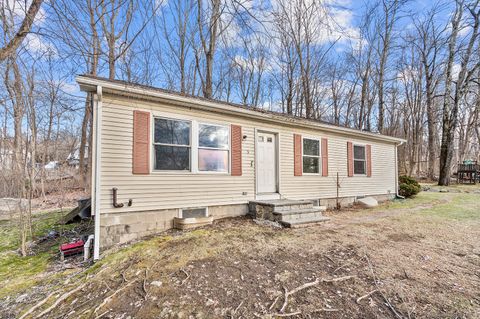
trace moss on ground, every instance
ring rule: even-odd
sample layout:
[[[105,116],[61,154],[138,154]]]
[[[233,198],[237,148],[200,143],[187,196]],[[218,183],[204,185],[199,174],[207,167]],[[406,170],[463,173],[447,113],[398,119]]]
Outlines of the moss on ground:
[[[18,249],[20,244],[19,233],[16,220],[9,220],[0,222],[0,281],[3,286],[0,292],[0,298],[10,295],[19,293],[37,284],[47,270],[50,264],[58,254],[58,245],[67,238],[61,236],[53,240],[49,240],[33,248],[31,255],[23,257],[19,255]],[[49,231],[54,230],[60,233],[73,229],[76,224],[64,225],[58,224],[65,212],[59,211],[35,214],[32,219],[32,231],[34,240],[47,235]]]

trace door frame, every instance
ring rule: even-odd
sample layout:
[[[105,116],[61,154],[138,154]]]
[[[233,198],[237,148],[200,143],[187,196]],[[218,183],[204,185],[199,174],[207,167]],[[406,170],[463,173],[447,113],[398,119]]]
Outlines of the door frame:
[[[280,194],[280,132],[277,130],[268,129],[260,128],[255,128],[254,131],[254,140],[255,138],[254,147],[255,175],[255,196],[256,198],[263,195],[274,195],[274,197],[277,193],[279,198]],[[257,157],[258,151],[258,133],[264,133],[271,134],[275,136],[275,151],[276,165],[275,170],[276,180],[275,182],[276,192],[270,193],[258,193],[258,161]]]

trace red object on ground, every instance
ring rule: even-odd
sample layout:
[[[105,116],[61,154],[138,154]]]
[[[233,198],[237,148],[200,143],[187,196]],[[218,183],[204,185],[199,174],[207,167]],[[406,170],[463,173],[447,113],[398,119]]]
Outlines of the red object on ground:
[[[83,249],[84,245],[85,244],[83,240],[79,240],[77,241],[60,245],[61,260],[63,260],[65,256],[73,255],[75,254],[82,253],[84,248]]]
[[[63,244],[60,246],[60,250],[63,251],[64,251],[76,248],[82,247],[84,246],[84,242],[83,240],[79,240],[79,241],[68,243]]]

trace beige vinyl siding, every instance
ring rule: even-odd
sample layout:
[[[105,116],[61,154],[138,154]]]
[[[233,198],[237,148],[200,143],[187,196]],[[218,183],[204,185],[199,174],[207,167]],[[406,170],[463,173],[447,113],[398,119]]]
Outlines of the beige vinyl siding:
[[[370,141],[340,134],[325,134],[320,131],[301,129],[297,127],[274,125],[240,117],[167,105],[114,95],[104,94],[103,101],[101,148],[101,212],[106,213],[118,213],[130,211],[139,211],[204,206],[211,206],[246,203],[255,198],[255,129],[270,130],[279,134],[280,154],[279,162],[280,168],[280,192],[285,198],[298,199],[330,198],[336,195],[335,181],[336,171],[340,173],[341,187],[340,196],[377,195],[395,191],[395,173],[394,144]],[[227,174],[153,171],[148,175],[132,175],[133,113],[135,109],[150,111],[153,115],[175,117],[209,123],[237,124],[242,126],[242,134],[247,136],[242,145],[242,160],[243,172],[242,176],[231,176]],[[320,138],[324,137],[328,138],[329,152],[329,177],[319,175],[293,176],[293,133]],[[372,161],[373,175],[368,178],[364,176],[347,177],[347,141],[372,145]],[[132,198],[134,204],[130,207],[112,208],[112,187],[118,187],[118,202],[125,202]]]
[[[282,174],[281,193],[288,198],[302,199],[323,198],[332,198],[336,196],[336,176],[338,171],[340,184],[339,196],[342,197],[372,195],[395,193],[395,146],[391,144],[380,143],[356,138],[335,135],[318,132],[304,132],[302,133],[311,136],[326,137],[328,140],[328,176],[313,175],[293,176],[294,165],[293,160],[293,139],[290,132],[283,132],[281,138],[283,147],[280,150],[280,159],[282,167]],[[368,144],[372,145],[372,177],[362,176],[347,177],[347,141],[360,144]]]

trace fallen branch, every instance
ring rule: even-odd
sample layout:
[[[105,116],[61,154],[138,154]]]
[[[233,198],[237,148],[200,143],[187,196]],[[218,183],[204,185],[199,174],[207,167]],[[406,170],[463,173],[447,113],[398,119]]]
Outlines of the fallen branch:
[[[143,282],[142,288],[144,293],[144,300],[147,300],[148,294],[146,287],[146,283],[148,276],[148,271],[149,270],[145,269],[145,276]]]
[[[111,310],[108,310],[104,312],[95,318],[96,319],[100,319],[101,318],[109,312]]]
[[[26,317],[32,313],[48,301],[56,292],[53,292],[50,294],[31,308],[20,317],[19,319],[22,319]]]
[[[182,285],[189,279],[190,275],[182,268],[180,269],[186,276],[186,278],[182,280],[183,281],[179,284]]]
[[[324,282],[328,282],[330,283],[332,282],[336,282],[343,281],[355,278],[357,276],[351,275],[353,276],[347,276],[335,278],[329,279],[323,279],[320,281]]]
[[[378,291],[384,300],[387,306],[392,312],[395,316],[395,317],[399,319],[403,319],[405,317],[400,313],[399,313],[391,303],[387,297],[382,293],[378,284],[378,280],[374,271],[373,267],[369,258],[368,255],[365,255],[365,257],[367,261],[374,280],[374,283]]]
[[[42,300],[22,315],[19,319],[23,319],[27,317],[27,316],[31,314],[39,308],[44,304],[54,295],[58,293],[59,293],[58,289],[56,292],[53,292],[46,297],[46,298]],[[70,279],[81,274],[82,273],[86,271],[86,269],[79,272],[80,273],[75,273],[71,275],[64,281],[64,285],[67,285]],[[105,267],[97,273],[97,275],[101,273],[111,267]]]
[[[357,298],[356,302],[357,304],[361,302],[360,301],[370,296],[374,293],[378,291],[378,289],[376,289],[372,291],[358,298]]]
[[[38,315],[37,314],[36,318],[42,318],[47,314],[57,307],[61,302],[68,298],[75,293],[85,287],[87,283],[84,283],[76,288],[64,294],[57,299],[53,304]]]
[[[232,311],[232,319],[234,314],[235,315],[242,305],[243,305],[244,301],[243,299],[238,306]]]
[[[334,273],[335,273],[341,269],[342,269],[347,266],[351,264],[353,264],[351,263],[355,260],[353,259],[352,259],[348,261],[342,265],[336,268],[333,272]]]
[[[274,314],[273,316],[276,317],[287,317],[291,316],[300,315],[301,313],[301,311],[296,312],[288,313],[283,314],[285,313]]]
[[[274,306],[275,306],[279,299],[280,299],[281,295],[278,295],[272,303],[270,307],[269,306],[269,310],[272,310]]]
[[[288,298],[292,295],[300,291],[316,285],[320,283],[321,282],[329,282],[327,283],[338,282],[348,280],[356,277],[354,276],[345,276],[343,277],[333,278],[329,279],[321,278],[322,279],[317,278],[316,280],[312,282],[306,283],[290,291],[288,291],[285,287],[284,290],[284,302],[280,310],[281,313],[283,313],[288,304]],[[271,307],[276,303],[276,299],[275,302]]]
[[[93,313],[94,314],[96,314],[103,306],[111,301],[113,297],[115,297],[117,294],[126,289],[136,282],[137,281],[130,281],[125,285],[121,287],[114,292],[109,296],[103,300],[103,301],[100,305],[96,307]]]
[[[340,309],[330,308],[320,308],[322,309],[318,309],[313,312],[318,312],[322,311],[327,312],[335,312],[340,311]]]
[[[327,255],[324,254],[323,256],[333,263],[336,264],[336,263],[332,258]]]

